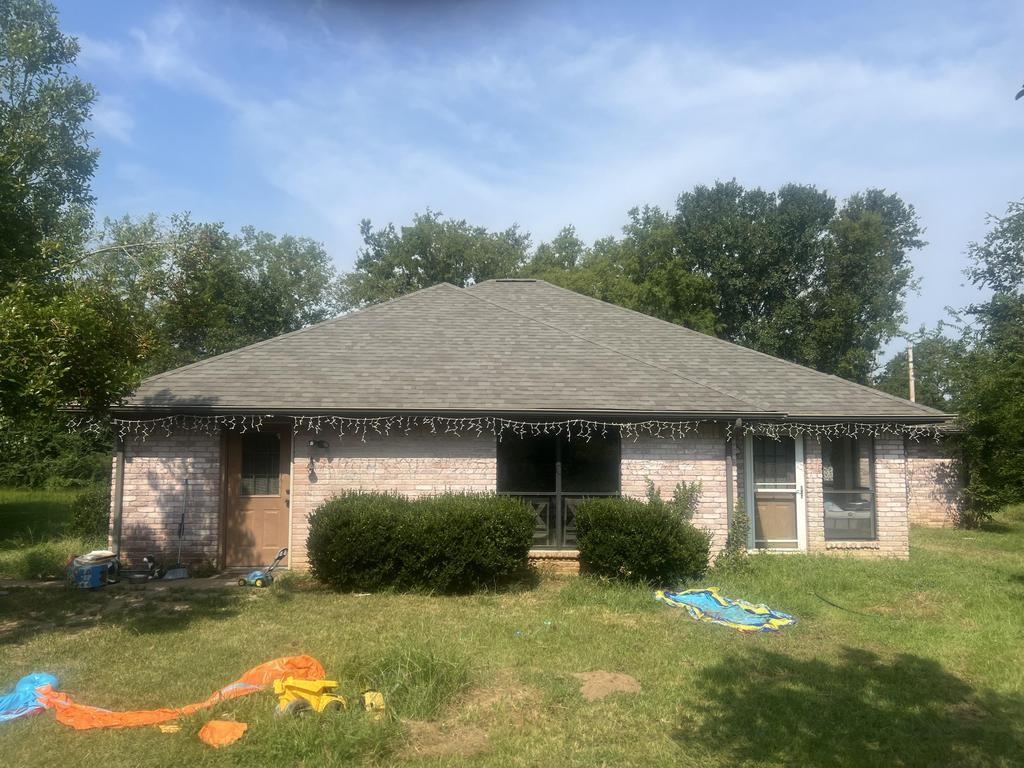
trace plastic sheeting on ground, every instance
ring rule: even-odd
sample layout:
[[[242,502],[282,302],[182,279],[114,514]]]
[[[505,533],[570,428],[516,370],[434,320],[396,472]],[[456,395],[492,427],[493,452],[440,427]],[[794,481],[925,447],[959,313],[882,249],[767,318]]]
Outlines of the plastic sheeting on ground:
[[[221,720],[211,720],[202,727],[198,735],[200,740],[209,745],[218,748],[230,745],[242,737],[248,728],[247,723]]]
[[[44,705],[39,702],[37,689],[44,687],[54,688],[57,684],[57,678],[52,675],[44,673],[32,673],[21,678],[10,693],[0,696],[0,723],[43,711]]]
[[[39,704],[44,707],[54,709],[58,722],[78,730],[101,728],[120,728],[153,725],[182,717],[210,708],[223,701],[257,692],[269,686],[274,680],[291,676],[306,679],[320,679],[325,677],[325,670],[318,660],[309,656],[302,655],[274,659],[251,669],[234,682],[216,691],[203,701],[178,708],[165,708],[153,710],[125,711],[113,711],[77,703],[67,694],[55,689],[56,680],[37,689],[36,693]]]
[[[685,608],[691,617],[698,621],[719,624],[744,632],[772,632],[796,623],[796,617],[774,610],[763,604],[756,605],[740,599],[732,599],[722,596],[715,587],[705,589],[695,589],[678,592],[658,591],[655,595],[655,599],[674,607]]]

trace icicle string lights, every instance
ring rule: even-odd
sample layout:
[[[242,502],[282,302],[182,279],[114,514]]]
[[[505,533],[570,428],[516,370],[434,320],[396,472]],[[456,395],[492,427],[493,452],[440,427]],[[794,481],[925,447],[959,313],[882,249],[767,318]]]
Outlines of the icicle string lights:
[[[388,436],[394,433],[408,434],[415,429],[427,429],[431,434],[470,435],[474,436],[493,435],[500,441],[506,433],[518,437],[550,435],[585,441],[606,436],[610,430],[617,430],[623,439],[635,441],[642,436],[675,440],[697,432],[705,424],[723,425],[726,441],[732,440],[734,427],[732,422],[715,420],[691,420],[599,421],[579,418],[553,421],[527,421],[490,417],[396,416],[358,417],[319,415],[257,415],[176,415],[147,419],[112,419],[112,425],[118,438],[132,438],[144,441],[152,434],[170,435],[180,430],[216,434],[225,429],[241,433],[260,430],[264,423],[291,422],[293,433],[329,431],[341,437],[353,437],[365,442],[369,435]],[[742,424],[742,435],[758,435],[777,440],[807,435],[819,440],[839,437],[880,436],[906,437],[915,441],[928,438],[939,440],[942,434],[940,426],[893,423],[851,423],[752,422]],[[67,424],[70,430],[98,432],[102,426],[100,422],[86,418],[74,418]]]
[[[892,423],[858,423],[850,422],[826,424],[816,423],[782,422],[757,422],[743,425],[743,434],[760,435],[776,440],[784,438],[794,438],[805,435],[813,437],[818,441],[843,437],[856,438],[862,436],[878,437],[887,436],[907,437],[915,442],[925,439],[941,440],[942,431],[938,425],[923,425]]]

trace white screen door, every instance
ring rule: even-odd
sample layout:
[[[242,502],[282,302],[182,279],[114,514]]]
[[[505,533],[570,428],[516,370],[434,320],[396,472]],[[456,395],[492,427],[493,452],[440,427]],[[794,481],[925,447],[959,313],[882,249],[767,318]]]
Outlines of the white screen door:
[[[751,548],[773,550],[806,550],[806,511],[804,495],[804,462],[802,438],[782,438],[778,440],[760,436],[746,436],[746,465],[748,506],[752,523],[749,543]]]

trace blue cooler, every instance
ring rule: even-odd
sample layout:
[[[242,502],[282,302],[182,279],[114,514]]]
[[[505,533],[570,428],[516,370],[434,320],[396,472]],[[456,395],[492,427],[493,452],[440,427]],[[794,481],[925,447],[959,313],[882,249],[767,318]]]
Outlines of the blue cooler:
[[[74,586],[80,588],[96,588],[106,585],[109,571],[111,566],[114,561],[115,557],[107,557],[100,559],[94,559],[87,557],[75,557],[69,568],[69,579]]]

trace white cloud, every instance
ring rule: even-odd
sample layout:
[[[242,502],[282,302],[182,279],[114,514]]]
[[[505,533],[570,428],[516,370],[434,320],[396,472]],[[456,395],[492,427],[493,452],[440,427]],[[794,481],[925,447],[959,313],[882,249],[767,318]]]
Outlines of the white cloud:
[[[588,240],[617,232],[629,207],[646,202],[670,206],[676,194],[694,184],[735,176],[744,184],[771,187],[790,181],[814,183],[842,197],[866,186],[884,186],[917,204],[933,244],[917,258],[929,301],[910,304],[917,317],[938,316],[937,304],[956,303],[956,287],[951,288],[966,240],[981,235],[985,210],[1002,210],[1006,199],[1018,196],[1024,165],[1016,148],[1023,111],[1006,89],[1016,56],[1009,31],[978,25],[922,24],[904,49],[893,29],[823,52],[808,49],[724,48],[706,39],[650,39],[610,33],[601,37],[570,27],[541,25],[517,36],[497,35],[485,45],[419,48],[380,37],[346,36],[345,29],[319,29],[297,42],[258,15],[234,11],[214,23],[177,10],[162,14],[149,26],[132,31],[135,59],[143,75],[170,87],[200,94],[229,112],[236,147],[303,216],[301,225],[329,243],[340,263],[348,265],[358,244],[357,222],[362,217],[401,223],[428,206],[496,228],[517,221],[543,240],[569,222]],[[248,40],[286,67],[260,67],[260,80],[231,77],[208,53]]]
[[[123,50],[121,46],[109,40],[102,40],[80,33],[74,33],[80,45],[80,50],[77,60],[78,65],[88,69],[117,65],[123,61]]]
[[[132,135],[135,125],[135,120],[121,100],[115,97],[101,97],[93,106],[91,125],[99,134],[109,136],[120,142],[127,144],[132,143]]]
[[[242,106],[235,89],[228,81],[212,72],[201,63],[202,55],[197,46],[197,30],[188,24],[189,19],[181,9],[176,8],[160,14],[147,29],[132,29],[131,35],[138,47],[138,62],[144,73],[171,86],[184,89],[193,89],[229,107],[238,108]]]

